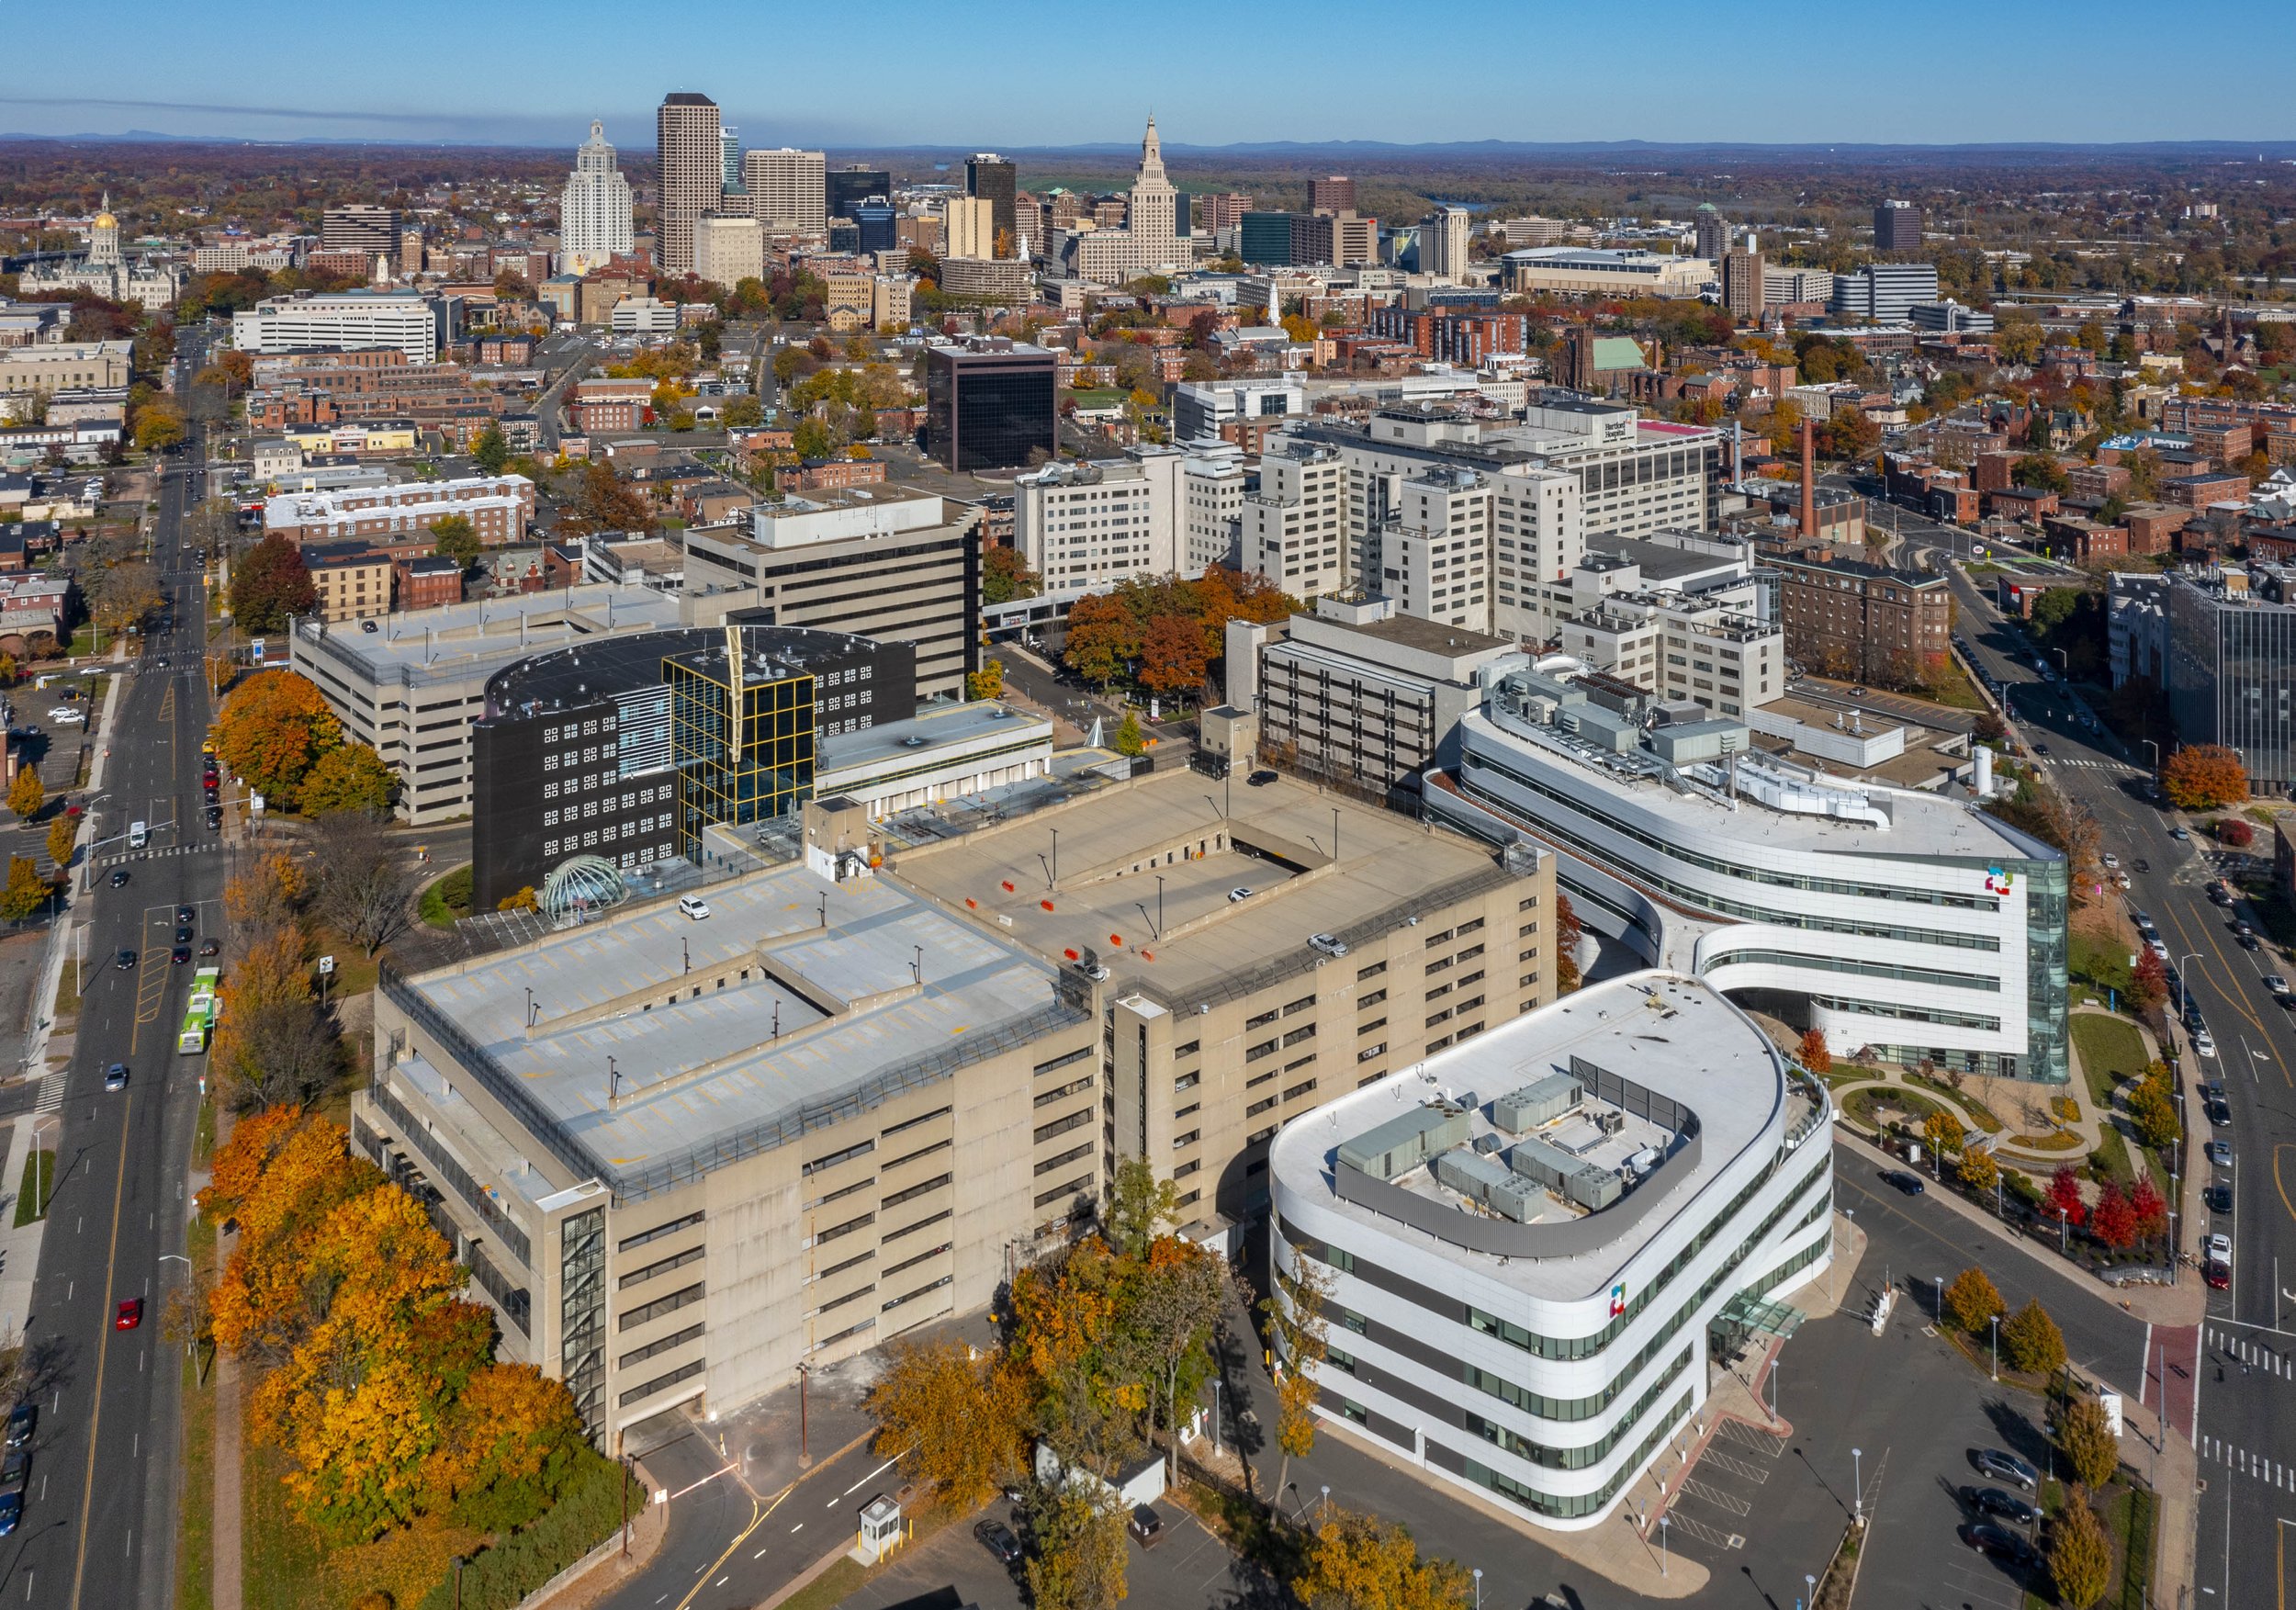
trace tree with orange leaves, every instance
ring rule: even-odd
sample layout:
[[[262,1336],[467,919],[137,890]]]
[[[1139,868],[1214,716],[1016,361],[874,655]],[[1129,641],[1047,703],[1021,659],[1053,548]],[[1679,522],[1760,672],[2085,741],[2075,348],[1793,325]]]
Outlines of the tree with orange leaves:
[[[448,1512],[461,1524],[494,1532],[509,1531],[532,1520],[558,1496],[579,1468],[584,1431],[573,1400],[564,1384],[528,1365],[495,1362],[478,1368],[459,1392],[440,1424],[440,1439],[423,1471],[426,1509]]]
[[[300,929],[291,926],[258,934],[220,987],[222,1008],[209,1057],[222,1098],[236,1111],[251,1111],[285,1102],[302,1103],[317,1098],[342,1070],[341,1042],[313,1003]]]
[[[2185,745],[2169,756],[2162,770],[2162,786],[2171,804],[2183,810],[2206,810],[2247,799],[2250,781],[2237,751],[2223,745]]]
[[[1139,679],[1142,685],[1158,693],[1171,694],[1200,688],[1208,667],[1202,630],[1181,616],[1164,615],[1150,621],[1141,642]]]
[[[889,1351],[887,1368],[868,1397],[867,1407],[879,1424],[875,1448],[882,1457],[905,1458],[908,1471],[933,1486],[937,1500],[962,1513],[975,1508],[1026,1469],[1025,1429],[1029,1386],[1020,1365],[1007,1357],[983,1357],[951,1337],[923,1342],[897,1341]]]
[[[262,856],[252,868],[227,880],[222,897],[225,915],[233,929],[244,935],[264,936],[294,924],[300,905],[308,891],[308,881],[299,863],[283,852],[274,850]]]
[[[227,1351],[282,1357],[322,1315],[329,1293],[314,1272],[311,1255],[332,1209],[379,1183],[380,1170],[348,1153],[346,1133],[339,1125],[290,1109],[298,1120],[279,1131],[249,1190],[234,1200],[203,1192],[200,1205],[212,1215],[219,1210],[238,1219],[241,1237],[214,1291],[214,1317],[218,1344]]]
[[[294,671],[274,670],[256,673],[235,689],[221,707],[215,725],[216,749],[226,767],[266,796],[274,808],[293,808],[299,783],[321,756],[342,744],[341,725],[312,682]]]

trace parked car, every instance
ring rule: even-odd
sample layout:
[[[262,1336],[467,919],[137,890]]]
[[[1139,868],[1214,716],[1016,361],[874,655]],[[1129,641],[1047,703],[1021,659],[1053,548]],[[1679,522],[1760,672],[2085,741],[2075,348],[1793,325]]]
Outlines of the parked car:
[[[2219,1127],[2228,1127],[2232,1121],[2228,1105],[2220,1098],[2210,1098],[2205,1103],[2206,1111],[2212,1125]]]
[[[2181,825],[2171,828],[2169,834],[2172,839],[2179,841],[2189,841],[2190,838],[2190,832]]]
[[[2031,1501],[1998,1487],[1964,1488],[1961,1495],[1964,1504],[1979,1515],[2007,1520],[2019,1525],[2033,1525],[2043,1519],[2041,1510]]]
[[[2235,942],[2244,950],[2254,952],[2259,950],[2261,941],[2252,931],[2235,935]]]
[[[23,1496],[21,1492],[0,1494],[0,1537],[11,1535],[17,1527],[21,1521]]]
[[[198,948],[198,955],[203,958],[208,958],[219,955],[220,948],[220,940],[211,938],[202,941]]]
[[[2037,1491],[2040,1479],[2039,1472],[2031,1463],[1999,1449],[1977,1449],[1973,1456],[1973,1462],[1980,1473],[2009,1482],[2026,1491]]]
[[[1329,933],[1319,933],[1310,937],[1308,947],[1322,954],[1335,958],[1344,957],[1348,953],[1348,946]]]
[[[2195,1031],[2193,1038],[2194,1050],[2198,1055],[2204,1057],[2214,1057],[2216,1053],[2216,1046],[2212,1037],[2206,1029],[2202,1028]]]
[[[2230,1187],[2223,1184],[2212,1184],[2203,1190],[2204,1204],[2212,1212],[2228,1217],[2234,1210],[2234,1194]]]
[[[2268,991],[2277,996],[2290,994],[2290,985],[2284,976],[2275,974],[2264,975],[2262,982]]]
[[[2101,859],[2103,866],[2109,869],[2118,869],[2121,864],[2120,859],[2116,853],[2108,851],[2104,853]]]
[[[974,1534],[978,1541],[1007,1569],[1017,1566],[1023,1559],[1024,1552],[1019,1539],[1007,1526],[995,1519],[985,1519],[974,1525]]]
[[[2233,1245],[2230,1236],[2221,1232],[2210,1235],[2205,1244],[2205,1256],[2212,1261],[2220,1261],[2228,1266],[2231,1262],[2233,1255]]]
[[[2229,1265],[2219,1261],[2208,1261],[2203,1267],[2204,1283],[2212,1289],[2227,1290],[2231,1283],[2231,1273]]]
[[[1247,786],[1255,787],[1265,786],[1277,781],[1278,773],[1271,769],[1261,769],[1252,771],[1247,778]]]
[[[1254,891],[1248,886],[1239,886],[1229,890],[1227,898],[1230,903],[1241,902],[1250,897]]]
[[[37,1424],[37,1407],[31,1402],[20,1402],[7,1415],[5,1438],[5,1446],[10,1449],[21,1448],[28,1445]]]
[[[692,920],[707,919],[711,915],[711,908],[705,900],[693,895],[680,897],[676,906],[680,914]]]
[[[2207,1143],[2206,1154],[2209,1162],[2215,1166],[2230,1168],[2234,1163],[2233,1151],[2228,1142],[2219,1140]]]
[[[2016,1569],[2028,1571],[2037,1568],[2041,1562],[2040,1553],[2033,1544],[2020,1535],[1987,1523],[1973,1523],[1961,1528],[1962,1540],[1980,1553],[2000,1559]]]
[[[0,1494],[21,1493],[28,1485],[29,1459],[28,1451],[17,1449],[8,1452],[0,1461]]]
[[[1881,1179],[1909,1197],[1925,1194],[1926,1183],[1917,1175],[1902,1170],[1884,1170],[1880,1176]]]

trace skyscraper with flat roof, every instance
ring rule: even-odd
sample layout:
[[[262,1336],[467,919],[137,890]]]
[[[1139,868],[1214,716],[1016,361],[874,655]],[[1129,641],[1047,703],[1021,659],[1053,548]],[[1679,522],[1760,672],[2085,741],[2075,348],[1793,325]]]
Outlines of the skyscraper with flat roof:
[[[990,202],[992,209],[991,243],[1002,242],[1002,250],[970,253],[974,255],[1009,255],[1017,247],[1017,164],[991,152],[974,155],[966,162],[966,196]]]
[[[1353,177],[1343,175],[1311,178],[1309,182],[1309,210],[1312,213],[1336,215],[1354,212],[1356,206],[1356,186]]]
[[[1920,249],[1922,242],[1921,213],[1918,204],[1896,200],[1885,200],[1875,207],[1874,214],[1874,246],[1876,252],[1914,251]]]
[[[749,196],[751,214],[764,231],[821,235],[827,229],[824,152],[782,148],[745,152],[742,161],[743,178]]]
[[[889,172],[852,166],[828,172],[825,177],[825,208],[827,218],[853,218],[852,208],[871,197],[891,197],[893,187]]]
[[[678,91],[667,96],[658,110],[658,144],[660,172],[658,219],[659,256],[662,269],[672,276],[689,273],[693,266],[692,229],[694,220],[719,208],[725,188],[725,150],[718,106],[703,95]]]

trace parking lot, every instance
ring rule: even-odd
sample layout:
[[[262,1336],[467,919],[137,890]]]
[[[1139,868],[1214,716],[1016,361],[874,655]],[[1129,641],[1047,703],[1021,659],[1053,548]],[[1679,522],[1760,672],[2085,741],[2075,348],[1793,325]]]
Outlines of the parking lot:
[[[973,1534],[976,1517],[951,1526],[914,1547],[866,1587],[843,1602],[843,1610],[924,1610],[929,1606],[977,1605],[982,1610],[1023,1610],[1019,1571],[1008,1571]],[[1127,1540],[1127,1610],[1191,1610],[1275,1602],[1227,1548],[1184,1509],[1167,1500],[1155,1506],[1165,1520],[1165,1536],[1154,1548],[1143,1549],[1137,1541]],[[1011,1522],[1007,1504],[993,1503],[983,1515]]]

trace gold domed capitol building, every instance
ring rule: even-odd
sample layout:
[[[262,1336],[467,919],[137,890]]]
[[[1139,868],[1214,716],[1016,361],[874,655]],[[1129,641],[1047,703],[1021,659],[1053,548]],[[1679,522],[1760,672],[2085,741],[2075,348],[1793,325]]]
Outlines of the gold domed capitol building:
[[[107,193],[89,229],[88,249],[84,254],[33,263],[23,271],[19,282],[19,294],[35,297],[46,293],[87,293],[159,311],[173,305],[182,294],[186,273],[180,264],[129,263],[121,251],[118,221],[109,208]]]

